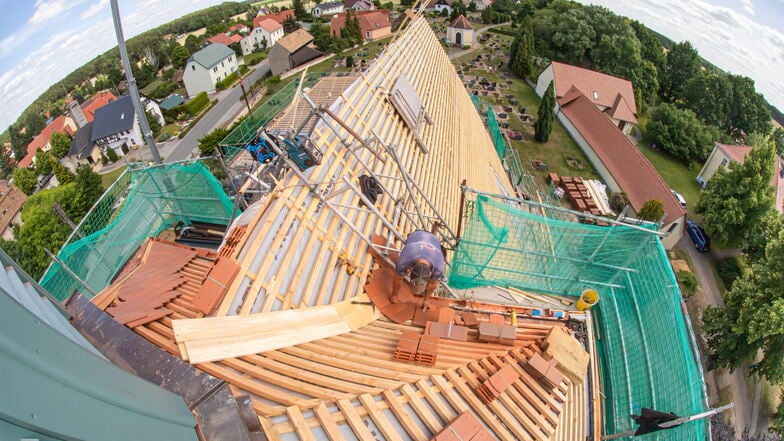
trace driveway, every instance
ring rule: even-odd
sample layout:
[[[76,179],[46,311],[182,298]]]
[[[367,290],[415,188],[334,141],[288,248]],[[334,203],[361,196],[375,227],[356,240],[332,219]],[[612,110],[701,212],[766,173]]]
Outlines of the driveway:
[[[243,94],[238,82],[233,88],[209,96],[211,100],[217,99],[219,102],[207,112],[189,132],[182,139],[170,142],[166,149],[169,153],[164,157],[164,162],[173,162],[189,158],[192,152],[197,148],[199,139],[217,127],[222,126],[233,120],[245,105],[245,101],[240,99]],[[266,59],[255,66],[255,70],[241,81],[246,85],[246,89],[269,71],[269,63]]]
[[[740,435],[744,427],[749,427],[752,433],[759,433],[767,428],[767,418],[763,415],[752,415],[758,412],[759,405],[754,406],[751,387],[755,387],[757,382],[745,376],[749,365],[745,363],[731,374],[728,372],[720,374],[715,371],[706,372],[706,375],[714,375],[720,389],[729,387],[734,403],[734,408],[729,411],[733,416],[732,420],[735,426],[736,434]],[[694,274],[697,279],[704,294],[704,298],[697,298],[697,306],[701,312],[709,305],[714,306],[725,306],[710,262],[718,259],[712,252],[706,253],[698,252],[688,235],[684,235],[677,245],[688,254]],[[718,403],[718,397],[711,397],[710,401],[712,405]],[[759,399],[759,391],[756,398]],[[753,407],[757,408],[753,413]]]

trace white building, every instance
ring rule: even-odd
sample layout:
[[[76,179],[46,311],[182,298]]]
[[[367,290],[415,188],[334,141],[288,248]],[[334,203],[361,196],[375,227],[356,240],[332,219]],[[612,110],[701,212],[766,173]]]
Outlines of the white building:
[[[283,26],[273,19],[261,17],[257,17],[254,21],[255,26],[252,32],[242,39],[240,43],[243,55],[247,55],[260,49],[271,48],[284,34]]]
[[[217,82],[224,79],[233,72],[237,71],[238,67],[237,57],[233,50],[225,45],[218,43],[213,43],[195,53],[191,56],[186,64],[183,74],[183,81],[190,98],[201,92],[211,93],[215,91]]]
[[[322,3],[317,5],[312,9],[311,14],[315,17],[329,16],[338,14],[344,11],[344,2],[335,1],[331,2]]]
[[[136,117],[130,95],[126,95],[96,110],[90,140],[105,154],[110,148],[119,156],[124,156],[135,145],[141,144],[143,140],[138,118]]]
[[[446,40],[448,44],[452,44],[458,46],[469,46],[474,44],[474,31],[473,27],[463,14],[462,14],[454,20],[447,28]]]

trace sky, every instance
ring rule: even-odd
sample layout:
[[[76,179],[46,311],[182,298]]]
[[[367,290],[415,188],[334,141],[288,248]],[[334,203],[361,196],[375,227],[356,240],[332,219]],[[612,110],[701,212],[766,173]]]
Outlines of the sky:
[[[0,0],[0,123],[0,132],[15,121],[25,108],[49,87],[86,62],[116,45],[109,0]],[[630,0],[581,0],[581,2],[602,5],[617,13],[641,21],[652,29],[676,41],[689,40],[704,58],[726,71],[747,76],[755,80],[757,89],[774,105],[784,112],[784,81],[778,80],[784,72],[784,0]],[[188,13],[219,3],[221,0],[119,0],[121,17],[126,39]]]

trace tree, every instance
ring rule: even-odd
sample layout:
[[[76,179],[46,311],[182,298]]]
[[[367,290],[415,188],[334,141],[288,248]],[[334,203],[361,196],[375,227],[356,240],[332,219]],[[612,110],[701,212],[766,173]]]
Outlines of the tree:
[[[774,143],[776,150],[776,154],[780,156],[784,156],[784,131],[781,127],[777,127],[772,133],[771,138]]]
[[[450,16],[450,21],[457,19],[461,15],[466,15],[467,11],[465,4],[461,1],[456,1],[451,4],[452,10]]]
[[[774,149],[772,143],[768,142],[753,149],[748,155],[743,163],[731,162],[728,171],[721,166],[708,182],[706,189],[701,192],[700,198],[695,211],[704,215],[703,226],[708,234],[727,246],[741,247],[747,243],[748,239],[754,236],[762,220],[772,208],[775,195],[770,184],[774,166]]]
[[[363,40],[361,28],[358,20],[352,10],[348,10],[346,14],[345,22],[344,27],[341,31],[341,38],[342,38],[349,42],[350,45],[354,45],[362,43]]]
[[[691,78],[686,84],[683,91],[684,106],[694,112],[702,122],[719,127],[725,127],[731,106],[733,93],[731,84],[726,74],[718,71],[706,70]]]
[[[561,15],[560,19],[557,23],[552,39],[552,43],[554,47],[557,58],[571,64],[584,65],[587,51],[593,46],[592,42],[596,35],[595,31],[589,22],[589,18],[584,10],[575,8],[567,11]]]
[[[771,116],[764,97],[755,91],[754,81],[747,77],[735,75],[729,75],[729,81],[732,85],[732,99],[728,117],[725,126],[726,133],[733,135],[737,137],[741,137],[739,132],[743,131],[748,134],[752,132],[766,134],[770,132],[771,126]]]
[[[37,175],[34,170],[27,168],[18,168],[13,171],[13,184],[20,190],[28,196],[32,195],[35,190],[37,179]]]
[[[198,51],[200,47],[199,38],[192,34],[185,39],[184,46],[190,54]]]
[[[149,111],[145,109],[144,112],[153,136],[157,136],[161,131],[162,127],[156,115]],[[142,142],[143,144],[143,140],[139,140]]]
[[[177,45],[173,50],[171,55],[172,63],[175,68],[180,68],[184,67],[187,61],[191,54],[187,47],[183,46]]]
[[[58,162],[54,161],[52,165],[52,170],[60,185],[64,185],[73,182],[75,178],[74,174],[70,172],[67,168]]]
[[[53,133],[50,141],[51,147],[50,151],[53,157],[58,160],[66,156],[70,150],[72,140],[67,134],[58,132]]]
[[[552,128],[554,114],[555,100],[553,86],[553,82],[551,81],[547,88],[543,97],[539,108],[535,125],[535,139],[538,141],[543,143],[548,141]]]
[[[319,20],[314,20],[308,32],[313,36],[313,42],[319,50],[327,52],[331,43],[331,39],[329,27]]]
[[[700,59],[698,53],[688,41],[674,44],[667,54],[665,71],[666,73],[662,79],[661,85],[662,89],[662,96],[670,102],[674,102],[680,100],[683,96],[683,89],[690,80],[699,74],[700,70]]]
[[[227,136],[229,132],[225,129],[221,128],[216,128],[198,140],[198,146],[202,157],[203,156],[212,156],[220,142]]]
[[[310,14],[306,10],[304,6],[303,0],[293,0],[293,8],[295,16],[298,20],[304,20],[309,18]]]
[[[653,143],[677,158],[684,160],[687,164],[694,160],[704,161],[713,147],[716,131],[709,129],[699,121],[694,113],[688,109],[680,109],[671,104],[663,103],[652,111],[651,118],[645,127],[648,138]]]
[[[703,319],[712,365],[734,369],[744,361],[753,359],[761,349],[764,358],[752,368],[752,372],[758,372],[772,382],[777,383],[784,381],[784,322],[784,293],[781,289],[781,281],[784,276],[784,229],[781,222],[774,222],[766,233],[769,238],[765,252],[765,257],[752,265],[751,269],[734,282],[731,289],[724,293],[725,308],[716,307],[706,310]]]
[[[92,206],[100,197],[104,191],[100,175],[94,172],[87,166],[81,166],[77,171],[75,179],[76,187],[76,207],[82,215],[87,213]],[[77,222],[82,219],[73,219]]]
[[[42,150],[38,150],[35,155],[35,170],[37,175],[44,176],[49,174],[52,172],[53,162],[56,162],[49,153]]]
[[[12,165],[11,159],[9,156],[8,152],[4,151],[0,151],[0,179],[6,179],[11,177],[14,169]]]
[[[638,213],[638,217],[643,220],[645,220],[653,222],[657,222],[661,220],[664,214],[664,206],[662,201],[658,199],[652,199],[645,202],[645,203]]]
[[[291,33],[297,30],[301,27],[294,17],[292,16],[288,16],[282,23],[282,25],[284,29],[284,33],[287,34]]]
[[[535,55],[533,31],[532,23],[530,19],[525,19],[521,24],[518,34],[511,46],[510,63],[510,68],[515,74],[524,79],[534,74],[534,59]]]

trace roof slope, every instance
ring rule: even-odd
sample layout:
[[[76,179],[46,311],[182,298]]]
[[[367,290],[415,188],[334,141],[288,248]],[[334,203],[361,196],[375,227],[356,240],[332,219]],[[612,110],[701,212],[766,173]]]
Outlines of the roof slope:
[[[295,15],[293,9],[290,9],[274,13],[258,16],[254,18],[253,23],[254,28],[259,27],[261,22],[267,19],[271,19],[278,23],[282,24],[288,17],[295,18]]]
[[[224,44],[218,43],[213,43],[194,53],[190,59],[197,63],[206,69],[210,69],[211,68],[230,56],[235,55],[234,51]]]
[[[129,130],[133,127],[135,115],[132,101],[129,95],[125,95],[97,110],[93,124],[92,134],[90,140],[94,142],[99,139],[118,133],[125,130]]]
[[[450,27],[460,29],[466,29],[473,30],[473,27],[463,14],[462,16],[462,14],[456,18],[449,26]]]
[[[72,129],[65,124],[65,115],[60,115],[47,125],[28,145],[26,155],[18,162],[18,166],[24,168],[31,165],[36,152],[44,147],[50,142],[51,138],[54,133],[66,133],[70,135],[72,134]]]
[[[569,93],[571,100],[560,99],[562,112],[588,142],[622,189],[626,192],[633,208],[639,211],[647,200],[658,199],[664,203],[665,225],[683,216],[685,212],[659,174],[634,144],[614,125],[610,119],[582,94]]]
[[[270,18],[260,17],[263,19],[258,21],[258,25],[254,27],[259,27],[270,33],[273,33],[279,30],[283,29],[282,25],[278,22]]]
[[[78,159],[83,159],[91,153],[89,147],[93,145],[91,139],[93,122],[88,122],[85,126],[78,129],[74,136],[68,156],[74,156]]]
[[[93,122],[96,110],[117,99],[117,98],[111,91],[105,90],[107,91],[102,91],[95,94],[81,105],[82,111],[83,111],[88,122]]]
[[[563,96],[574,86],[595,104],[607,108],[615,108],[619,94],[625,102],[626,110],[622,107],[618,109],[613,117],[636,124],[636,103],[632,83],[627,80],[591,70],[553,61],[552,65],[557,99]]]
[[[313,36],[303,29],[298,29],[296,31],[284,36],[275,43],[281,46],[290,53],[293,53],[313,41]]]

